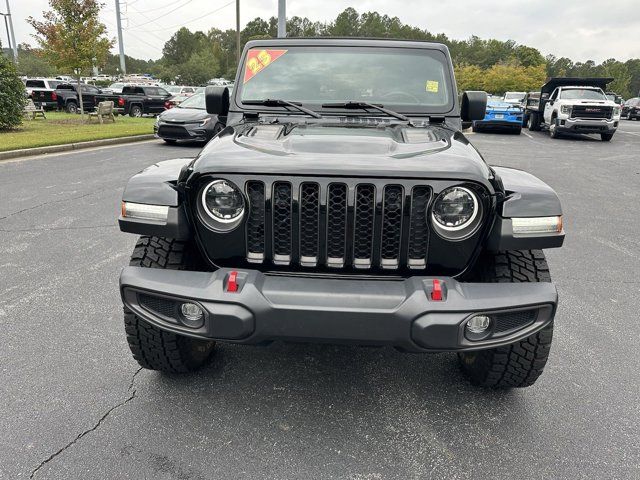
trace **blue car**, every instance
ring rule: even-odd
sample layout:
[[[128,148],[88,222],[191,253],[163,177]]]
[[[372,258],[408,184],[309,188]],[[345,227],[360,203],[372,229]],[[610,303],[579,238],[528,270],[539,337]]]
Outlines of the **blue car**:
[[[494,130],[510,131],[514,133],[520,134],[523,123],[523,109],[518,105],[511,104],[503,101],[489,100],[487,104],[486,112],[484,120],[474,121],[472,127],[474,132]]]

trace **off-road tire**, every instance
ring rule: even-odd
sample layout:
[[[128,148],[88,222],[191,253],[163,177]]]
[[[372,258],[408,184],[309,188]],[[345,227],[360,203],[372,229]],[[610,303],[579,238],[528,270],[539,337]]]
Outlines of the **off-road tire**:
[[[549,355],[553,332],[553,322],[542,330],[516,343],[487,350],[461,353],[458,355],[462,370],[474,385],[493,388],[503,388],[526,387],[534,384],[543,371]],[[478,271],[479,280],[490,283],[551,282],[549,270],[544,254],[541,250],[526,250],[524,251],[509,251],[483,257],[480,261]]]
[[[144,368],[169,373],[184,373],[194,371],[208,363],[215,346],[215,342],[190,338],[159,329],[134,314],[128,308],[124,307],[124,321],[128,344],[135,360]],[[131,256],[130,265],[148,268],[159,268],[173,270],[188,270],[193,268],[199,258],[196,249],[192,244],[164,238],[141,236],[138,241]]]
[[[601,140],[607,142],[611,141],[614,135],[614,133],[601,133],[600,136],[601,136]]]

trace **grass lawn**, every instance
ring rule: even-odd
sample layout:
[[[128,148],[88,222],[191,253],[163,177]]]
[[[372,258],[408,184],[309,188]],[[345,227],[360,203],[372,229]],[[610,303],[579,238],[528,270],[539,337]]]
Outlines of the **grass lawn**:
[[[102,125],[95,118],[88,124],[88,115],[84,115],[85,123],[81,121],[80,115],[60,112],[46,112],[47,119],[38,118],[34,120],[25,119],[21,127],[14,130],[0,131],[0,151],[7,151],[19,149],[63,144],[94,140],[129,136],[153,133],[154,118],[134,118],[127,116],[116,116],[116,123],[106,122]]]

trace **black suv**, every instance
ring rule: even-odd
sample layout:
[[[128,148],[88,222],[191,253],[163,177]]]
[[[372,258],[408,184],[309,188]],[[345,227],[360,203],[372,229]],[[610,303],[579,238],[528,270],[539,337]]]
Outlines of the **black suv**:
[[[168,372],[190,372],[209,361],[216,341],[261,345],[275,340],[391,346],[410,352],[457,352],[463,370],[475,384],[492,387],[521,387],[533,384],[544,368],[549,352],[558,297],[542,249],[562,246],[564,236],[561,205],[553,190],[534,176],[518,170],[489,166],[460,131],[461,122],[484,118],[487,94],[468,91],[458,100],[449,50],[442,44],[386,40],[344,39],[276,39],[251,41],[246,45],[232,97],[224,86],[206,88],[207,112],[228,117],[227,126],[193,159],[177,159],[154,164],[132,178],[124,190],[120,230],[141,235],[120,281],[127,338],[134,357],[143,367]]]

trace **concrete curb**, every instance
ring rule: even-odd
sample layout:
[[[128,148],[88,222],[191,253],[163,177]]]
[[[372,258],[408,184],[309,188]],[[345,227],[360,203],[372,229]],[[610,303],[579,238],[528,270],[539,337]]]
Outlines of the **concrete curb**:
[[[123,144],[153,139],[153,134],[140,135],[105,139],[67,144],[40,147],[0,152],[0,161],[16,158],[53,153],[78,150],[95,147]]]

